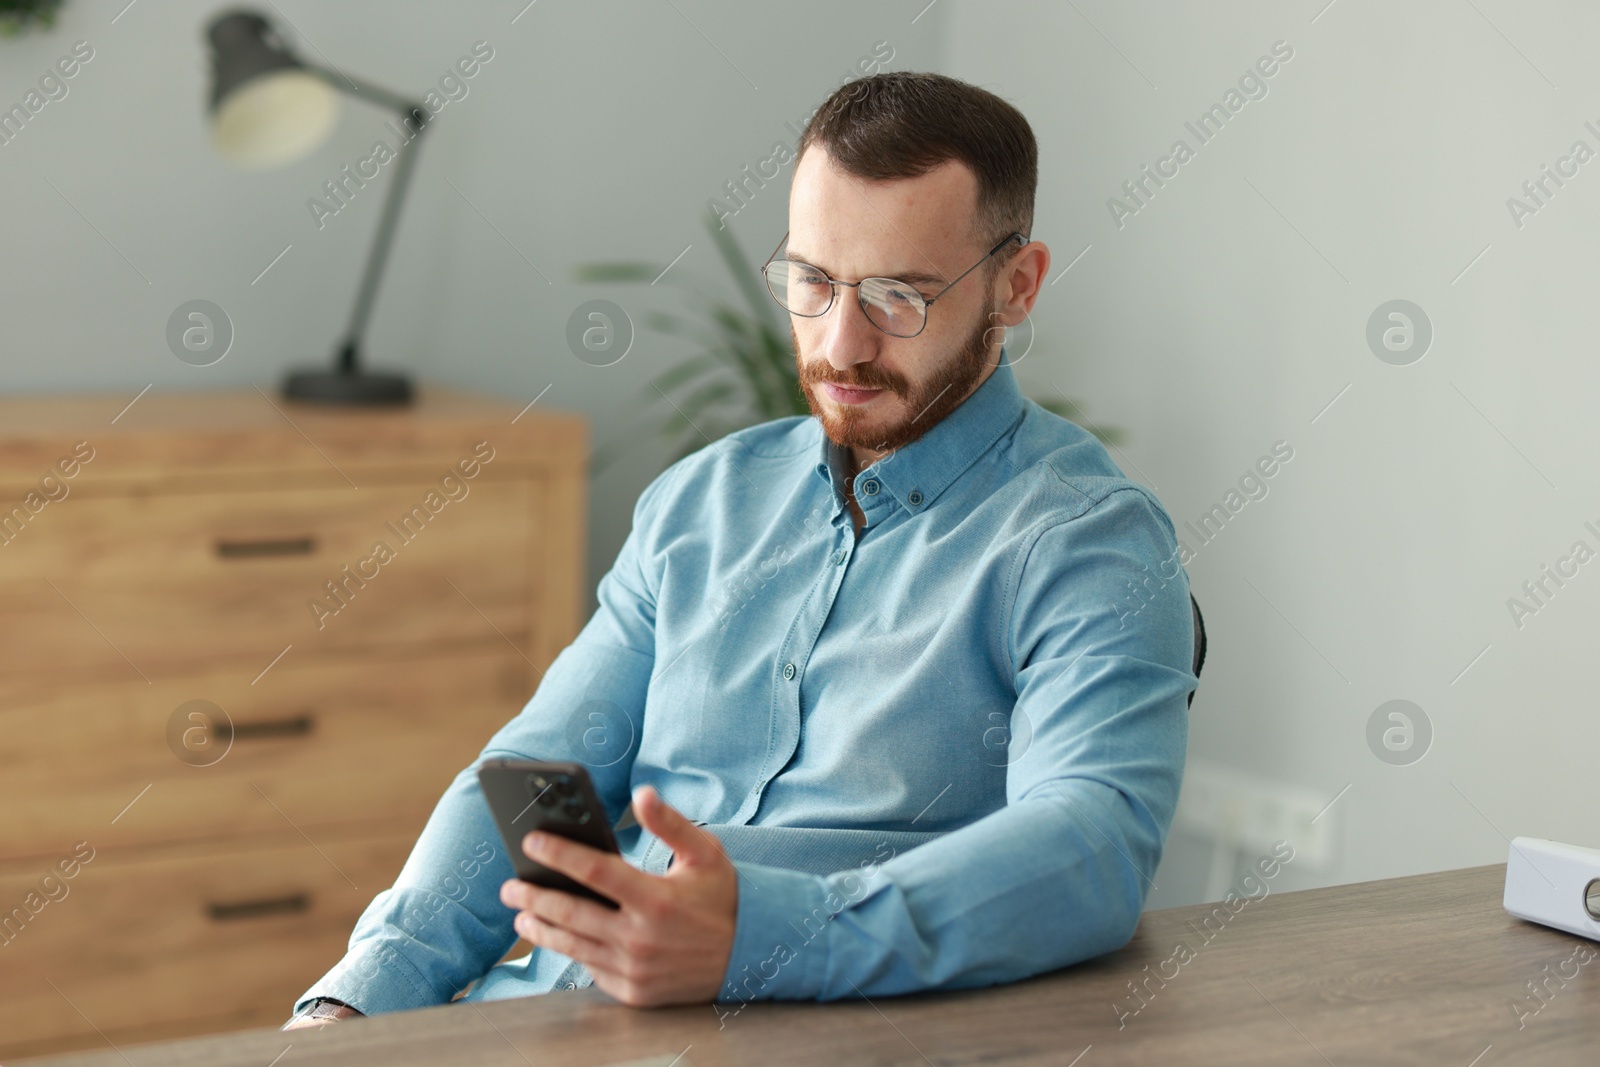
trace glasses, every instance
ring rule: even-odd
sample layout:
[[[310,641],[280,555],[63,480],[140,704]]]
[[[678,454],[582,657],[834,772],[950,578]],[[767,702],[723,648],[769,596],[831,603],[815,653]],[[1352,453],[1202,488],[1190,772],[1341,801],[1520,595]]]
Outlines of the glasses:
[[[1013,232],[998,243],[976,263],[931,297],[925,297],[909,281],[871,276],[854,283],[833,280],[821,269],[798,260],[775,258],[787,241],[788,233],[761,269],[768,290],[779,305],[794,316],[817,318],[830,311],[838,286],[855,288],[862,311],[873,325],[891,336],[907,338],[918,336],[926,326],[928,309],[947,291],[1013,241],[1028,242],[1027,236]]]

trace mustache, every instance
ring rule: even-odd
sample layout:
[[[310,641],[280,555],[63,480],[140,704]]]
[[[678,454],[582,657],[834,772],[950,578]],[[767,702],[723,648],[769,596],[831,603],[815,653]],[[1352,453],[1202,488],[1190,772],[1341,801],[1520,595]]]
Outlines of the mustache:
[[[820,367],[813,362],[802,365],[801,378],[804,383],[814,385],[826,382],[850,388],[871,389],[884,389],[899,394],[902,390],[902,383],[884,372],[874,364],[860,364],[852,375],[842,375],[831,373],[825,361]]]

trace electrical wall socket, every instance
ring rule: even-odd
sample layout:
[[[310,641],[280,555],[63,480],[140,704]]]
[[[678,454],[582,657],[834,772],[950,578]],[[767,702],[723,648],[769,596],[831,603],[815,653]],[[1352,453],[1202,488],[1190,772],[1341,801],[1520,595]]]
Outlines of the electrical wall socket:
[[[1337,808],[1330,808],[1331,796],[1299,787],[1257,778],[1220,765],[1189,760],[1173,825],[1224,847],[1262,853],[1270,852],[1276,841],[1285,841],[1295,849],[1295,865],[1326,870],[1332,860],[1336,836]]]

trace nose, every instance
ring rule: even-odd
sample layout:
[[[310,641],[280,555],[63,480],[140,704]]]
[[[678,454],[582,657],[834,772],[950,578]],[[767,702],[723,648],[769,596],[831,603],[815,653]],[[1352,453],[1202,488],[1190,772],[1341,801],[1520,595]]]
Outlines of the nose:
[[[839,286],[833,306],[819,319],[810,320],[819,324],[821,332],[818,342],[818,354],[827,360],[836,371],[844,372],[857,363],[869,362],[877,357],[885,334],[869,321],[861,305],[855,288]]]

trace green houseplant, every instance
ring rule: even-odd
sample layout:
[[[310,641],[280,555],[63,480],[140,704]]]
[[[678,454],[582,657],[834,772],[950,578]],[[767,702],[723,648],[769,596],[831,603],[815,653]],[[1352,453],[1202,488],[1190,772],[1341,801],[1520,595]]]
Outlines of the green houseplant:
[[[637,402],[642,417],[653,420],[674,461],[736,429],[788,416],[810,414],[799,384],[790,338],[756,268],[728,230],[709,211],[705,223],[720,258],[735,281],[741,302],[736,305],[701,291],[680,272],[669,282],[684,292],[689,313],[649,312],[642,325],[658,333],[690,339],[699,351],[651,379]],[[639,262],[600,262],[579,265],[574,271],[576,281],[592,283],[653,283],[665,273],[662,265]],[[1063,395],[1060,399],[1033,397],[1036,403],[1058,415],[1080,422],[1106,444],[1116,444],[1121,432],[1089,423],[1078,404]],[[594,473],[604,470],[636,437],[602,446],[595,453]]]
[[[0,0],[0,36],[7,37],[16,36],[35,26],[48,29],[54,25],[57,13],[64,0]]]

